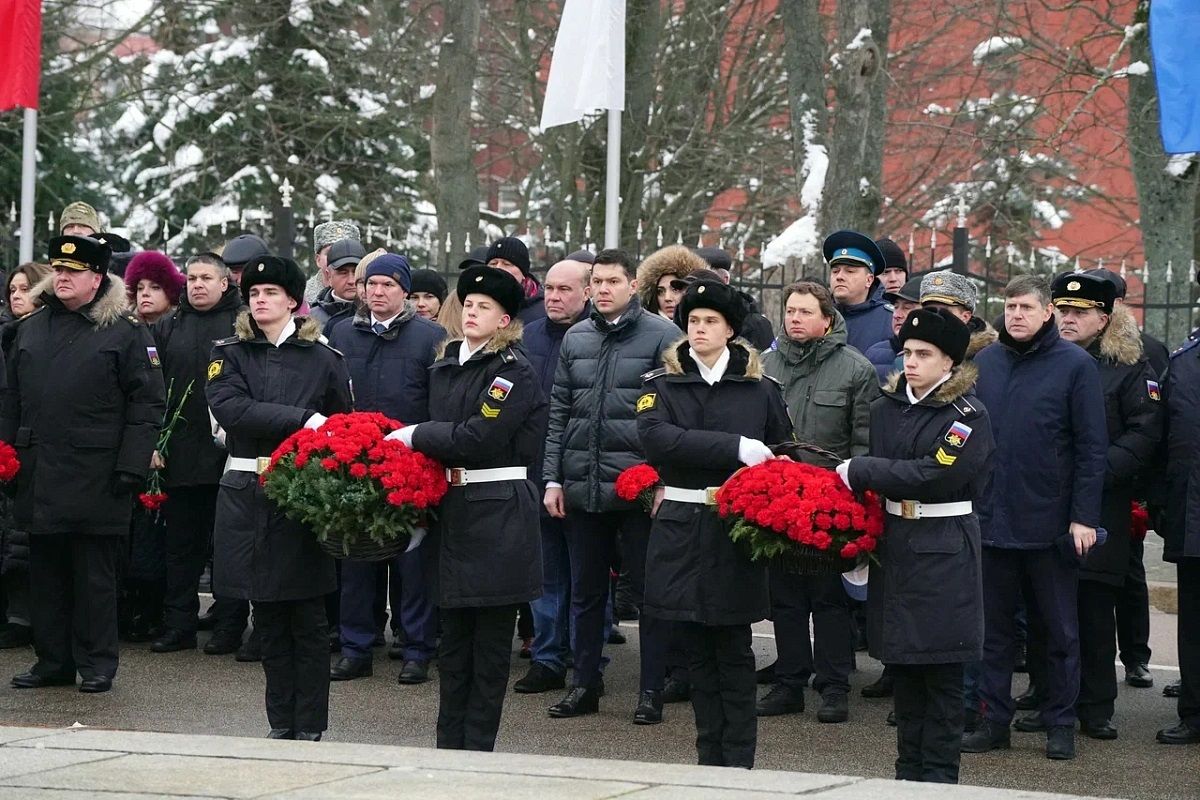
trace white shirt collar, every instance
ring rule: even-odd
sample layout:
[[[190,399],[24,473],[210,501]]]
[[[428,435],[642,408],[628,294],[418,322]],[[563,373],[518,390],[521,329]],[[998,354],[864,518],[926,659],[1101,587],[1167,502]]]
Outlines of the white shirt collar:
[[[936,383],[927,391],[919,397],[916,397],[911,387],[906,383],[906,392],[911,405],[916,405],[935,391],[943,384],[949,380],[953,373],[948,372]]]
[[[289,319],[289,320],[281,332],[280,336],[273,342],[274,346],[278,347],[295,333],[297,329],[294,317]]]
[[[385,328],[389,328],[392,323],[397,319],[400,314],[398,313],[387,319],[379,319],[373,313],[371,314],[372,326],[378,324],[382,324]]]
[[[470,348],[468,341],[464,338],[460,343],[459,354],[459,359],[460,365],[464,364],[477,352],[487,345],[490,339],[482,343],[474,349]]]
[[[727,369],[730,359],[730,352],[728,347],[724,348],[721,354],[711,368],[707,367],[700,359],[695,352],[689,346],[689,353],[699,369],[699,374],[709,385],[713,385],[720,381]]]

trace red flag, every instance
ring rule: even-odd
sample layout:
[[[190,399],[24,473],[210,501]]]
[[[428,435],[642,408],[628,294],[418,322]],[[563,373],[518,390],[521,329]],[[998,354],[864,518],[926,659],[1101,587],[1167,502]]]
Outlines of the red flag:
[[[19,106],[31,109],[38,108],[40,73],[41,35],[41,0],[0,0],[0,112]]]

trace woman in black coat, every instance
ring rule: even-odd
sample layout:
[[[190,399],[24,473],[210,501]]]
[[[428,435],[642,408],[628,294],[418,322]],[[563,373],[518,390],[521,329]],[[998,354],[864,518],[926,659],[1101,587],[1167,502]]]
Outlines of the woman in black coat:
[[[896,776],[899,780],[957,783],[963,721],[963,664],[982,658],[983,628],[980,528],[972,506],[986,479],[994,446],[987,412],[972,393],[976,369],[963,361],[970,337],[967,326],[943,308],[912,311],[898,335],[905,372],[893,376],[871,408],[869,456],[854,457],[837,468],[844,481],[855,491],[872,490],[886,498],[885,532],[879,557],[882,567],[872,564],[868,602],[871,654],[895,670],[894,698],[898,749]]]
[[[520,285],[504,270],[480,266],[463,270],[455,291],[463,306],[463,340],[447,342],[442,355],[430,368],[429,395],[430,421],[407,427],[388,435],[445,464],[451,486],[439,509],[440,536],[438,577],[442,632],[439,656],[440,688],[437,740],[438,748],[492,751],[498,731],[511,660],[511,642],[518,606],[542,595],[539,513],[541,505],[527,469],[538,455],[546,422],[547,404],[535,370],[519,348],[521,325],[516,319],[524,296]]]
[[[329,415],[352,410],[348,370],[340,353],[323,343],[316,321],[291,314],[303,301],[304,278],[294,261],[266,255],[248,263],[240,289],[250,308],[238,315],[234,336],[217,342],[208,368],[206,394],[213,416],[226,432],[227,459],[218,494],[214,550],[214,592],[224,597],[252,601],[262,649],[270,737],[318,741],[327,726],[329,677],[328,634],[324,597],[336,588],[334,560],[320,549],[312,532],[288,517],[266,496],[259,480],[265,461],[284,439],[303,427],[318,428]]]
[[[735,339],[745,316],[744,304],[732,289],[716,281],[700,281],[687,288],[679,310],[688,327],[688,338],[666,351],[663,367],[648,374],[636,407],[639,436],[649,463],[657,469],[665,486],[655,518],[646,559],[645,614],[675,622],[688,650],[699,764],[752,768],[756,749],[755,676],[750,625],[768,616],[767,572],[729,539],[728,524],[718,517],[709,490],[718,487],[742,466],[760,463],[772,457],[768,444],[790,440],[792,427],[779,385],[764,377],[757,350]]]

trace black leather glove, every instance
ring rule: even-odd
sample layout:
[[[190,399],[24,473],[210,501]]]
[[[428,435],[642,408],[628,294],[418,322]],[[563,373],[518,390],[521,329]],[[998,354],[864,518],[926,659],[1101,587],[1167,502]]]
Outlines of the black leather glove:
[[[117,496],[129,495],[139,490],[144,483],[143,479],[130,473],[122,472],[115,472],[113,477],[111,489],[112,493]]]

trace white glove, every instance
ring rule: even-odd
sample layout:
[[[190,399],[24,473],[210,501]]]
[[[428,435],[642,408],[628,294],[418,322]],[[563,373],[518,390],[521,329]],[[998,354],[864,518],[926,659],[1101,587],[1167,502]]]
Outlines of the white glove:
[[[304,424],[304,428],[312,430],[317,430],[327,420],[326,416],[319,413],[314,413]]]
[[[839,464],[835,469],[835,471],[847,488],[852,489],[848,473],[850,465],[850,460],[848,459]]]
[[[775,457],[770,448],[760,441],[739,436],[738,460],[749,466],[754,466]]]
[[[405,552],[407,553],[413,551],[420,545],[427,534],[427,530],[422,527],[414,529],[411,535],[410,542]]]
[[[407,447],[412,448],[413,435],[418,425],[410,425],[391,432],[384,437],[388,440],[399,441]]]

